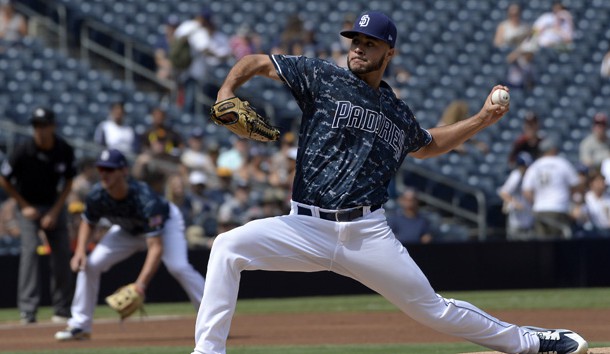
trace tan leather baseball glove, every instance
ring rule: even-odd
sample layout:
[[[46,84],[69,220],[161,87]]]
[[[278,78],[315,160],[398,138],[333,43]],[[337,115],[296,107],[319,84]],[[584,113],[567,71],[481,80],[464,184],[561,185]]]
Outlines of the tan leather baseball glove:
[[[138,292],[135,283],[131,283],[121,287],[112,294],[105,298],[106,303],[119,314],[122,320],[132,315],[137,310],[143,311],[144,296]]]
[[[210,114],[212,121],[218,125],[222,125],[234,133],[241,137],[264,142],[275,141],[279,139],[280,133],[278,129],[270,125],[267,119],[258,114],[250,105],[249,102],[241,100],[237,97],[233,97],[216,103],[212,108]]]

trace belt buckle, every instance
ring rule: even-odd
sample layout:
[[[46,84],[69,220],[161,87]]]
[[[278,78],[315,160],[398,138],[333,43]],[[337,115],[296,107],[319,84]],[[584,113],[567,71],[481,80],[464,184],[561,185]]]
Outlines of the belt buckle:
[[[339,211],[335,213],[335,218],[337,222],[348,222],[352,221],[357,218],[363,216],[363,211],[361,207],[357,208]]]
[[[344,214],[344,212],[338,211],[334,213],[332,213],[336,222],[340,222],[342,221],[340,217],[340,215]]]

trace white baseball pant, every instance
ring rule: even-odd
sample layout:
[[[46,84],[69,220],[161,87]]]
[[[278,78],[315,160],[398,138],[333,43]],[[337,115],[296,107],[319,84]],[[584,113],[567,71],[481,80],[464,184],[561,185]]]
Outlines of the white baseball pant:
[[[351,222],[337,222],[296,214],[296,206],[310,208],[312,215],[318,215],[319,208],[293,203],[290,215],[255,220],[220,235],[215,240],[209,260],[204,295],[197,317],[195,334],[196,346],[192,354],[226,354],[226,343],[237,300],[241,270],[296,271],[307,272],[330,271],[355,279],[383,296],[413,319],[440,332],[459,337],[492,349],[506,353],[536,353],[539,346],[539,338],[515,325],[499,320],[466,302],[445,298],[436,294],[425,276],[403,246],[394,236],[387,224],[383,209],[379,209]]]
[[[80,271],[77,276],[76,288],[71,309],[72,317],[68,322],[69,327],[82,328],[86,333],[91,331],[94,310],[97,303],[101,274],[116,264],[139,251],[143,251],[147,249],[145,236],[134,236],[127,233],[118,226],[114,224],[87,258],[87,265],[85,271]],[[205,282],[203,277],[188,261],[187,243],[184,233],[184,221],[178,208],[170,203],[170,217],[166,222],[162,237],[163,248],[162,261],[171,275],[178,281],[185,291],[193,305],[198,309],[202,296]]]

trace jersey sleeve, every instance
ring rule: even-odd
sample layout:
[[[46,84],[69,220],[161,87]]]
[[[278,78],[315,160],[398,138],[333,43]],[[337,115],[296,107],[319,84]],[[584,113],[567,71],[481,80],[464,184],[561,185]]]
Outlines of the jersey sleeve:
[[[404,101],[396,100],[396,102],[399,102],[397,109],[398,115],[406,118],[410,122],[409,127],[409,132],[405,136],[405,143],[404,145],[407,150],[407,153],[417,151],[423,147],[426,146],[432,142],[433,138],[429,131],[421,127],[418,121],[408,105]],[[391,89],[387,85],[388,94],[392,94]]]
[[[160,198],[151,199],[148,203],[144,205],[144,216],[146,219],[147,223],[144,229],[143,234],[147,237],[153,237],[158,236],[163,231],[165,224],[169,217],[169,204]]]
[[[159,236],[162,232],[166,222],[169,218],[169,202],[152,190],[148,184],[131,179],[130,183],[133,189],[137,191],[138,204],[141,209],[140,217],[141,221],[139,233],[144,235],[147,237],[154,237]]]
[[[316,84],[318,78],[320,77],[319,72],[323,67],[323,61],[319,59],[309,58],[302,56],[280,55],[269,55],[275,67],[277,73],[284,83],[288,86],[298,102],[304,102],[305,104],[313,100],[312,93],[316,91],[312,89],[312,85]]]
[[[100,197],[99,188],[96,184],[92,190],[86,197],[85,202],[85,209],[82,214],[82,219],[86,222],[93,225],[97,224],[102,216],[100,212],[99,204],[100,202]]]

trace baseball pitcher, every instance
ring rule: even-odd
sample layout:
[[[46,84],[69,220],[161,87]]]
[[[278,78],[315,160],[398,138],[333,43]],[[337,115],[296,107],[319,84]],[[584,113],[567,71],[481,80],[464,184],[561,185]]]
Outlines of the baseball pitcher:
[[[282,81],[294,96],[302,111],[291,211],[289,215],[256,220],[217,236],[209,260],[206,286],[196,325],[194,354],[224,354],[237,298],[241,272],[247,270],[290,271],[331,271],[355,279],[382,295],[413,319],[440,332],[460,337],[491,349],[507,353],[587,353],[587,342],[573,331],[524,327],[502,321],[466,302],[445,298],[437,294],[403,245],[396,239],[387,223],[382,205],[388,200],[387,186],[407,155],[416,158],[429,158],[448,152],[485,128],[499,121],[509,110],[509,105],[503,106],[490,102],[493,91],[508,88],[496,85],[485,100],[480,111],[468,119],[447,126],[423,129],[409,108],[382,79],[384,71],[395,54],[397,31],[391,19],[379,12],[367,12],[359,16],[352,29],[340,33],[351,40],[347,69],[326,61],[300,56],[278,55],[248,55],[235,64],[219,91],[217,99],[220,103],[234,96],[239,87],[256,75]]]

